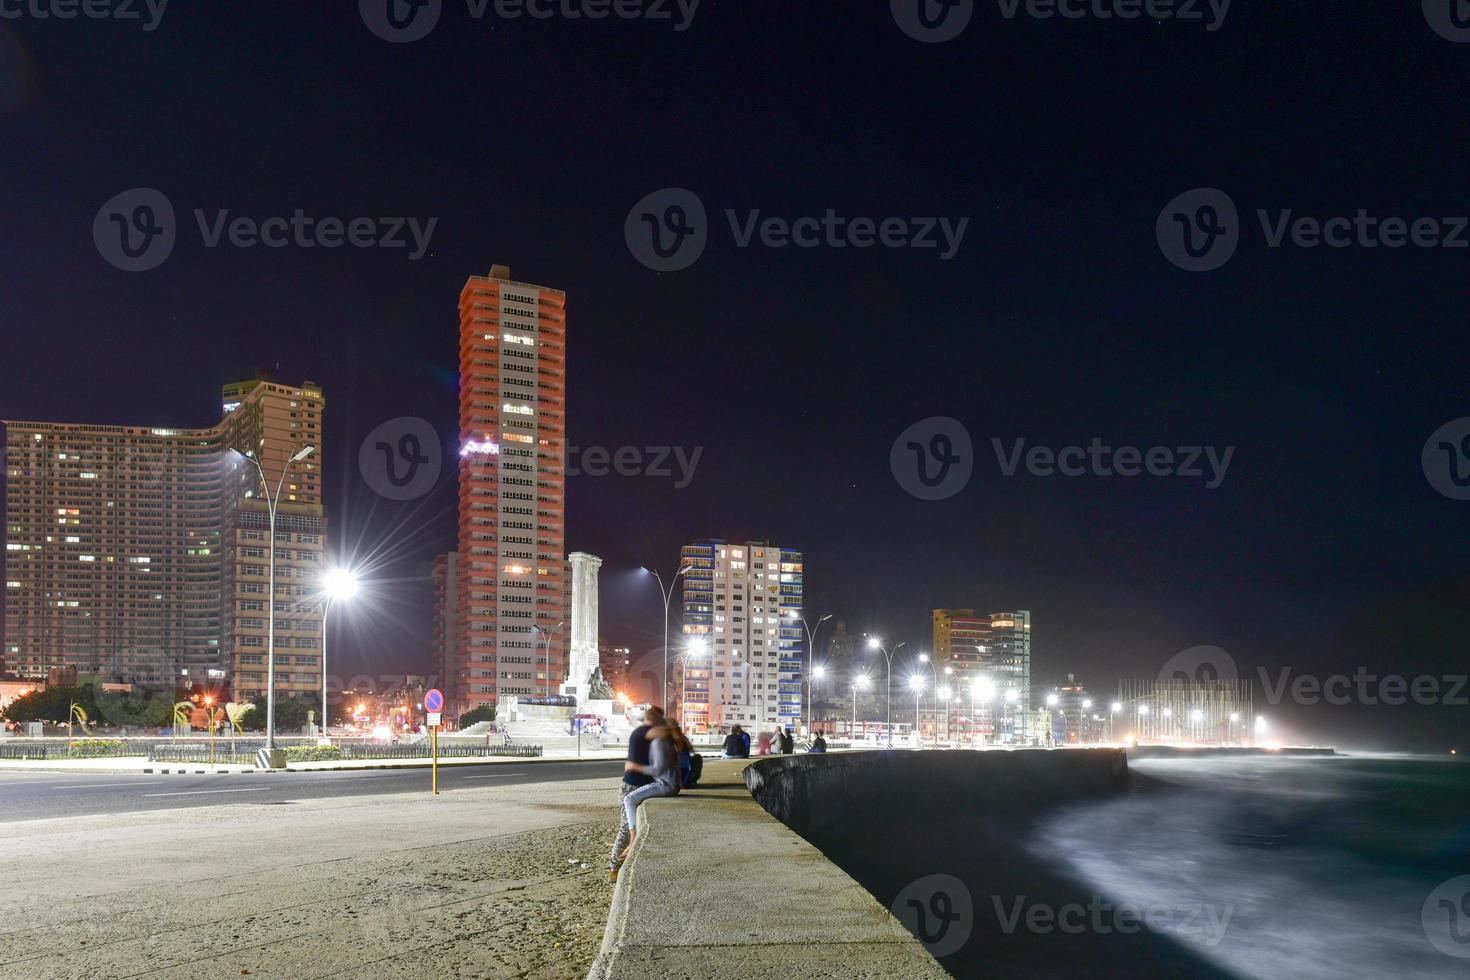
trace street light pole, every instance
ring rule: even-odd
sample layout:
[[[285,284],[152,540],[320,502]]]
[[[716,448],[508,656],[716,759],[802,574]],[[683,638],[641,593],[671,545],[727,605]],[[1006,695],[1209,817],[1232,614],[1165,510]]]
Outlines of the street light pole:
[[[806,683],[807,696],[803,700],[803,715],[798,722],[809,729],[809,718],[805,718],[809,712],[812,690],[810,681],[809,668],[814,651],[814,644],[815,636],[824,622],[833,617],[830,613],[819,618],[814,627],[809,627],[805,619],[794,615],[787,617],[794,621],[801,623],[807,637],[807,645],[803,665],[803,678]]]
[[[534,624],[529,629],[534,633],[539,634],[542,640],[544,656],[546,660],[546,692],[548,699],[551,695],[551,675],[549,653],[550,638],[566,624],[562,621],[548,631]]]
[[[902,641],[890,650],[884,647],[880,639],[876,637],[869,637],[868,642],[869,649],[876,649],[884,654],[886,667],[887,713],[886,727],[887,725],[886,740],[888,747],[892,747],[891,692],[891,667],[893,655],[907,643]]]
[[[358,578],[351,572],[345,569],[333,569],[324,577],[323,590],[321,652],[322,692],[322,737],[328,737],[328,685],[327,662],[327,631],[329,612],[334,600],[339,599],[350,599],[357,593],[359,586]]]
[[[275,589],[276,523],[279,498],[292,463],[303,461],[314,452],[315,446],[307,445],[290,456],[284,465],[273,496],[262,465],[256,450],[234,451],[253,463],[259,475],[263,493],[267,502],[269,530],[267,674],[266,754],[270,768],[284,768],[284,758],[277,748],[275,740],[275,663],[274,654],[276,594]]]
[[[671,579],[666,590],[658,571],[645,566],[643,570],[653,575],[659,587],[664,606],[663,645],[663,664],[662,697],[666,710],[669,706],[668,651],[668,630],[669,608],[671,600],[672,592],[679,578],[693,568],[693,564],[686,564],[679,569]]]

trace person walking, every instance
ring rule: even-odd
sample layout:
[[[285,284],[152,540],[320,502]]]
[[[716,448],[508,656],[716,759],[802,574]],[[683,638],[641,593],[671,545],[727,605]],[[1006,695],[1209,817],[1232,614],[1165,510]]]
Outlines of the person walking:
[[[771,754],[772,750],[773,732],[763,732],[758,735],[757,750],[757,756],[766,756]]]
[[[625,769],[647,776],[651,781],[627,794],[623,799],[624,823],[628,829],[628,845],[618,859],[620,867],[637,838],[637,809],[643,801],[658,797],[676,795],[680,788],[680,767],[672,728],[668,723],[651,727],[646,735],[650,747],[648,764],[625,762]]]
[[[629,738],[624,775],[619,787],[619,824],[610,855],[609,879],[615,882],[630,840],[630,828],[627,822],[623,803],[632,792],[653,782],[652,778],[642,771],[642,767],[648,765],[651,759],[651,747],[648,735],[654,726],[662,724],[665,712],[659,706],[649,706],[644,715],[643,724],[634,729]]]
[[[789,727],[778,729],[779,744],[781,753],[785,755],[790,755],[794,753],[794,738]]]

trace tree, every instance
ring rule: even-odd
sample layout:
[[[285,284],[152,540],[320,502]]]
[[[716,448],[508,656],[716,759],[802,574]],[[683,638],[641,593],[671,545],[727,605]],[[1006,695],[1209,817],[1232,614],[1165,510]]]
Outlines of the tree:
[[[319,711],[319,705],[313,702],[301,701],[291,697],[278,697],[275,704],[275,724],[277,733],[288,733],[298,731],[306,726],[309,712]],[[253,699],[251,710],[241,720],[242,727],[264,730],[267,717],[266,695],[262,694]]]
[[[103,715],[98,710],[94,689],[89,686],[57,686],[31,692],[12,701],[4,711],[4,719],[15,722],[41,721],[61,724],[67,722],[73,702],[80,705],[90,718],[99,718]]]
[[[111,691],[104,691],[97,695],[97,707],[103,720],[108,724],[147,727],[160,727],[168,724],[172,714],[173,699],[165,692],[155,692],[150,694],[140,691],[133,696]]]
[[[494,706],[488,705],[482,705],[462,714],[459,718],[459,724],[462,729],[481,722],[495,721],[496,714]]]

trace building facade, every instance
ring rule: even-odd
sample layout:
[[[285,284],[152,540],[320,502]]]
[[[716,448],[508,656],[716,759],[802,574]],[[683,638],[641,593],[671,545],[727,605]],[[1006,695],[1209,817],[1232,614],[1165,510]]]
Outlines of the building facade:
[[[221,421],[209,428],[193,429],[9,421],[5,423],[6,524],[4,658],[10,670],[23,677],[42,679],[54,668],[67,668],[108,681],[152,685],[231,683],[236,700],[264,692],[270,600],[275,603],[277,690],[284,694],[315,694],[321,687],[321,576],[325,568],[326,524],[321,500],[321,454],[293,463],[281,489],[277,524],[275,597],[266,597],[270,554],[268,513],[256,465],[240,454],[254,451],[274,492],[290,458],[307,446],[320,446],[324,403],[320,389],[308,382],[295,386],[257,379],[224,386]]]
[[[682,548],[680,565],[690,567],[683,580],[683,624],[681,648],[670,651],[671,671],[684,725],[694,733],[726,729],[735,724],[767,728],[776,725],[798,725],[802,711],[804,630],[796,618],[803,616],[803,553],[764,542],[731,543],[720,540],[706,540]]]
[[[977,615],[972,609],[934,609],[933,614],[933,646],[936,662],[953,670],[949,683],[955,694],[951,712],[966,706],[978,680],[991,699],[987,703],[982,698],[959,725],[969,727],[980,740],[995,742],[1030,741],[1040,736],[1032,713],[1031,670],[1031,621],[1028,609]]]
[[[493,266],[488,276],[470,276],[461,293],[459,304],[460,395],[460,454],[458,515],[459,615],[454,665],[457,713],[496,703],[503,696],[529,697],[553,693],[564,678],[568,594],[564,523],[565,395],[565,293],[554,288],[513,281],[506,266]]]

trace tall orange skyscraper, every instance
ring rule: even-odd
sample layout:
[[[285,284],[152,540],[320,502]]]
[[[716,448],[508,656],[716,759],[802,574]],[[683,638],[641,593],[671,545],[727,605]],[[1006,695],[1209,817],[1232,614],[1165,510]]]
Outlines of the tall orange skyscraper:
[[[457,636],[446,674],[450,704],[458,713],[511,696],[555,695],[564,670],[568,612],[565,593],[564,467],[565,451],[565,295],[561,290],[511,280],[508,268],[496,265],[487,276],[470,276],[460,295],[460,437]]]

